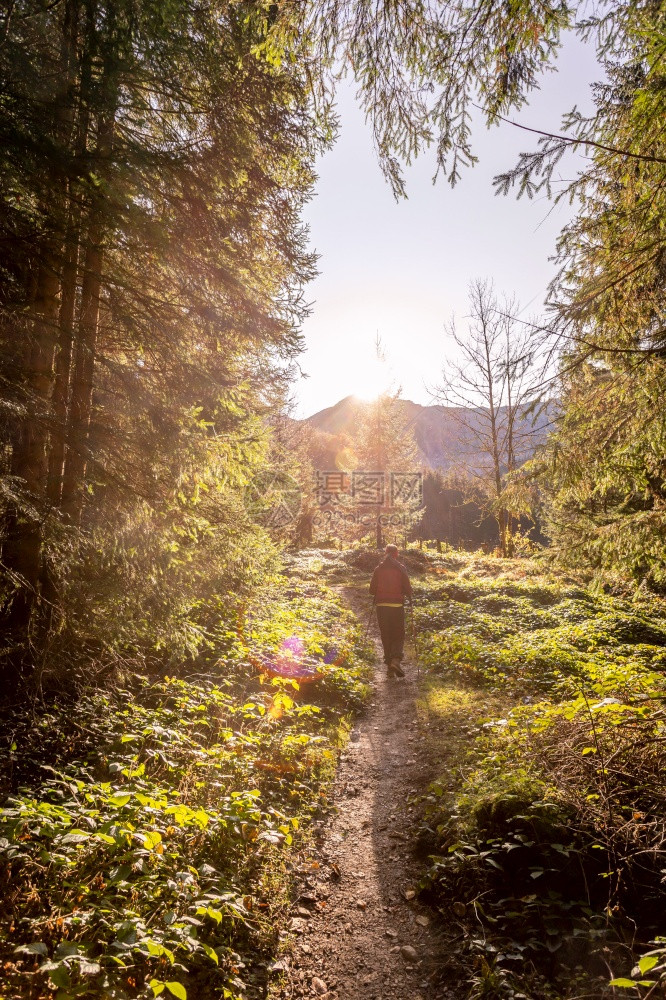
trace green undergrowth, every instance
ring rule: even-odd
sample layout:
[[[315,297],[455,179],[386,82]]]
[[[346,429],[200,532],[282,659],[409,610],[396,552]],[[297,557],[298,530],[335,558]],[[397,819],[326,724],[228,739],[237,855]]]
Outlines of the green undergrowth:
[[[267,967],[276,949],[281,922],[290,905],[291,872],[307,842],[310,821],[325,807],[327,790],[350,718],[365,699],[369,651],[358,622],[323,583],[309,580],[296,570],[274,580],[210,634],[205,657],[167,676],[124,675],[121,682],[40,708],[27,723],[24,712],[6,715],[0,766],[5,795],[0,821],[0,947],[3,970],[0,996],[8,998],[152,998],[256,997],[264,995]]]
[[[427,792],[425,832],[432,855],[422,892],[459,927],[461,975],[470,975],[470,998],[558,998],[653,995],[666,971],[664,943],[666,900],[666,619],[663,601],[645,594],[616,597],[590,591],[582,584],[528,560],[505,561],[468,556],[454,566],[437,566],[415,581],[419,656],[427,671],[421,698],[425,737],[440,760],[442,776]]]

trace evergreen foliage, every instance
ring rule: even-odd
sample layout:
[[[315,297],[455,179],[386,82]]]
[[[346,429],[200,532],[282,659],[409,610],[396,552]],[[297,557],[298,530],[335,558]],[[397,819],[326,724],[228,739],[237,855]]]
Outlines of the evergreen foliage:
[[[397,197],[406,193],[401,164],[410,163],[426,145],[435,145],[438,169],[455,185],[463,169],[475,162],[471,135],[473,108],[479,105],[489,125],[495,123],[497,114],[524,105],[531,90],[538,86],[539,76],[558,50],[561,32],[572,24],[572,8],[558,0],[520,0],[502,5],[490,0],[467,0],[447,4],[432,0],[313,0],[302,6],[302,20],[306,31],[314,35],[331,75],[352,72],[356,83],[359,100],[372,125],[377,155]]]
[[[59,630],[60,644],[84,640],[104,658],[112,644],[120,656],[164,646],[180,652],[200,645],[207,599],[250,582],[271,546],[243,496],[270,460],[266,417],[300,344],[297,327],[305,312],[300,289],[315,267],[298,214],[313,182],[312,159],[327,139],[326,122],[314,117],[304,62],[291,59],[279,44],[277,11],[265,4],[129,3],[66,0],[46,7],[28,1],[13,4],[5,20],[0,62],[3,114],[1,355],[6,468],[2,480],[5,526],[3,550],[7,680],[29,672],[44,648],[44,630]]]
[[[662,589],[666,583],[665,541],[666,537],[666,462],[666,422],[662,403],[666,386],[666,370],[661,359],[650,355],[639,360],[620,358],[612,364],[588,361],[576,365],[563,379],[562,420],[540,457],[531,463],[542,490],[548,524],[547,530],[564,564],[592,566],[602,584],[615,584],[628,579]]]
[[[579,28],[597,44],[604,80],[594,88],[595,110],[587,117],[575,109],[564,120],[564,135],[541,137],[539,151],[523,155],[516,168],[497,180],[501,190],[514,185],[529,196],[544,188],[550,190],[556,165],[572,143],[587,153],[586,166],[558,197],[574,199],[578,207],[572,222],[565,228],[558,243],[559,272],[551,293],[555,315],[553,331],[562,347],[561,378],[562,421],[535,470],[548,500],[551,536],[566,563],[593,566],[600,576],[629,578],[662,588],[666,579],[663,554],[665,525],[666,467],[664,463],[664,310],[666,245],[664,236],[666,151],[664,139],[664,59],[665,15],[662,3],[632,2],[602,5]]]

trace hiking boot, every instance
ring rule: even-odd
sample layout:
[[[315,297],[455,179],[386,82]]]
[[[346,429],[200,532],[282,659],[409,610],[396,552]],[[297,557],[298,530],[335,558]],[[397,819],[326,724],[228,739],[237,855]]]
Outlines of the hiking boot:
[[[393,675],[401,678],[405,676],[405,674],[401,666],[401,662],[397,657],[391,660],[389,668]]]
[[[387,679],[390,679],[396,676],[396,672],[395,669],[392,664],[387,664],[387,671],[386,675]]]

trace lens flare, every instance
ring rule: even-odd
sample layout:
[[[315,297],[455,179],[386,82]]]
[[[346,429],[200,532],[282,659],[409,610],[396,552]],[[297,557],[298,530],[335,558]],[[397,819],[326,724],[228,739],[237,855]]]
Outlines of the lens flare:
[[[300,637],[294,635],[282,641],[279,648],[272,658],[262,663],[262,671],[273,677],[277,677],[294,680],[301,684],[317,679],[321,673],[321,666],[342,666],[348,655],[334,646],[322,655],[312,655],[307,652],[304,642]]]
[[[300,683],[314,679],[317,673],[316,664],[307,654],[304,642],[300,637],[294,635],[283,640],[273,659],[264,666],[272,676],[297,680]]]
[[[245,638],[244,629],[245,615],[241,612],[240,619],[239,637],[246,651],[247,659],[262,676],[294,682],[294,688],[321,679],[325,667],[341,667],[347,662],[350,650],[342,650],[333,644],[324,652],[317,654],[308,653],[304,640],[295,634],[283,639],[275,653],[253,654]],[[269,715],[276,717],[271,709]]]

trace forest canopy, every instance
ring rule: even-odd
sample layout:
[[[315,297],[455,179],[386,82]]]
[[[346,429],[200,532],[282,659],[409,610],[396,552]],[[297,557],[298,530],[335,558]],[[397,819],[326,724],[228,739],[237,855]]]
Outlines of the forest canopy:
[[[262,4],[65,3],[13,5],[5,20],[1,60],[3,120],[2,347],[5,535],[3,552],[8,623],[19,648],[34,637],[36,603],[55,628],[66,607],[69,620],[120,615],[143,640],[196,647],[191,611],[211,591],[210,560],[225,589],[241,586],[265,559],[269,543],[242,503],[242,489],[267,459],[267,435],[262,417],[279,399],[299,344],[298,325],[305,312],[301,288],[315,270],[299,214],[313,182],[313,157],[330,135],[324,120],[314,117],[303,64],[282,57]],[[150,627],[131,610],[144,599],[150,609]],[[103,624],[95,642],[109,642]]]
[[[335,87],[340,75],[351,73],[374,135],[378,160],[397,197],[406,194],[402,167],[428,146],[435,150],[436,167],[453,183],[474,160],[472,123],[480,114],[490,126],[523,104],[555,60],[565,32],[576,31],[597,47],[600,76],[592,115],[572,114],[498,181],[498,190],[528,194],[549,186],[557,162],[571,144],[586,152],[584,166],[566,193],[578,207],[558,246],[560,272],[552,287],[549,332],[559,344],[561,363],[562,424],[533,470],[550,506],[550,536],[564,558],[662,585],[664,484],[662,398],[664,266],[664,6],[651,1],[575,7],[561,3],[440,3],[433,0],[319,0],[308,3],[60,0],[52,4],[15,0],[0,20],[0,100],[2,104],[0,363],[2,378],[3,596],[8,677],[32,668],[49,635],[64,647],[72,638],[113,655],[171,646],[195,652],[208,614],[225,592],[247,586],[270,560],[274,545],[262,514],[272,497],[255,486],[292,467],[297,478],[307,474],[306,459],[274,443],[307,310],[304,290],[317,265],[299,214],[313,187],[316,156],[335,138]],[[592,440],[594,453],[581,462],[580,449]]]

